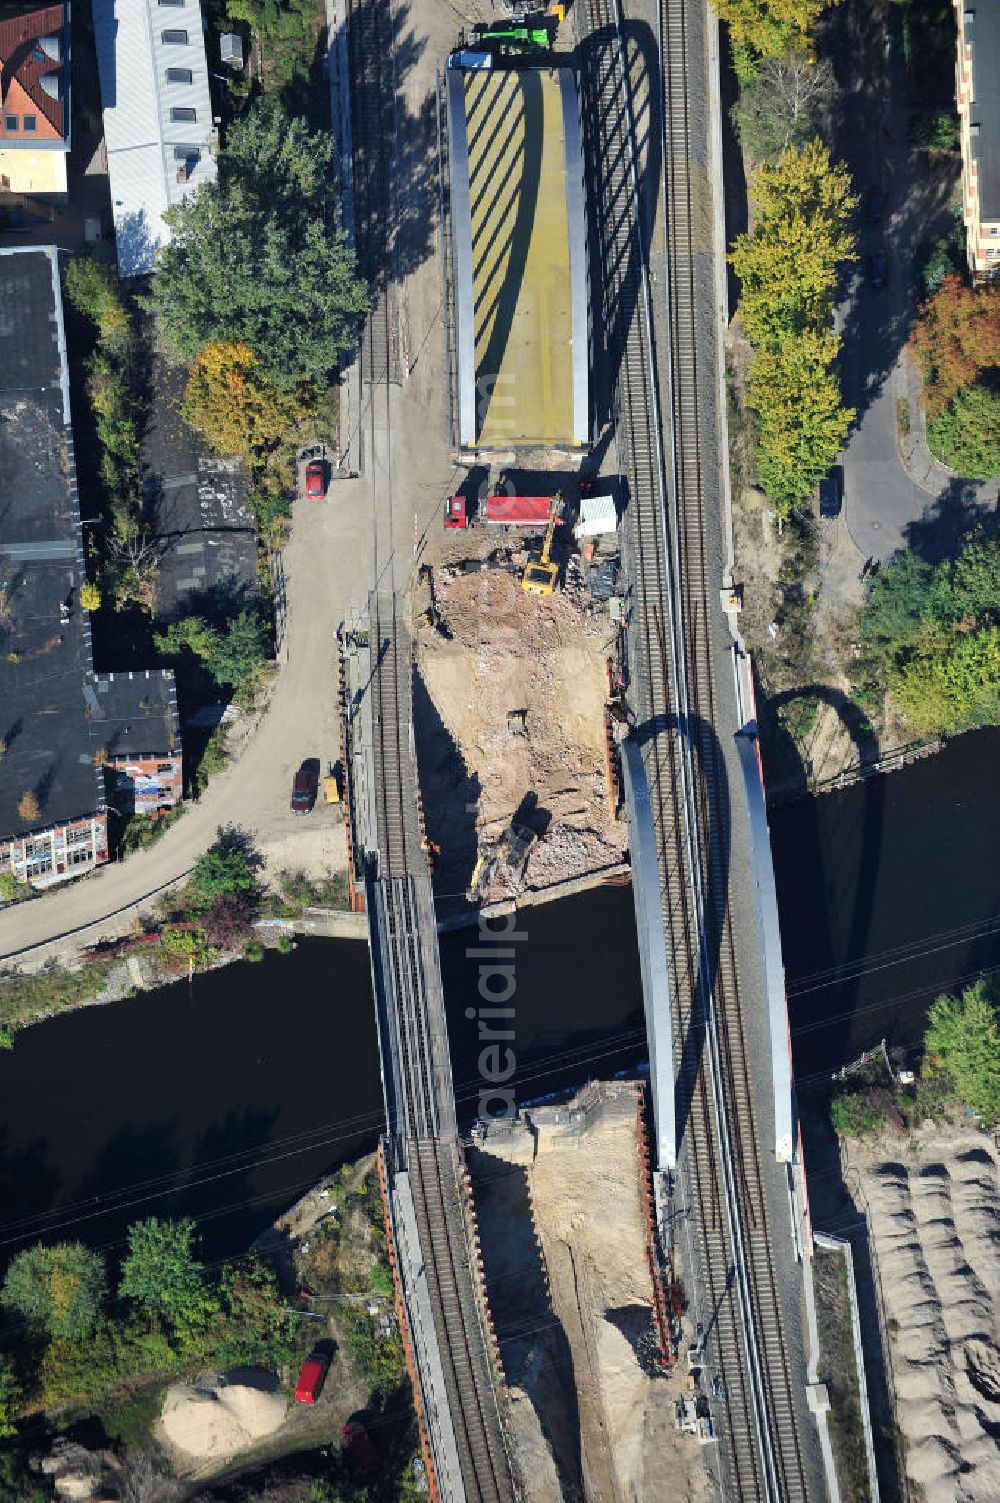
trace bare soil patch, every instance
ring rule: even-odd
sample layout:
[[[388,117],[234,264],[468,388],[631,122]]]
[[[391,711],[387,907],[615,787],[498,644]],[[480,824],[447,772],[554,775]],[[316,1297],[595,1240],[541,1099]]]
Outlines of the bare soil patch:
[[[581,1098],[566,1107],[535,1109],[509,1135],[488,1137],[471,1157],[490,1304],[512,1393],[512,1419],[520,1466],[536,1503],[562,1499],[708,1500],[712,1490],[697,1440],[674,1431],[674,1403],[681,1390],[679,1375],[663,1377],[653,1361],[652,1287],[646,1257],[634,1086],[623,1083],[591,1090],[587,1112],[573,1111]]]
[[[488,901],[511,896],[522,888],[539,889],[619,862],[627,846],[627,827],[611,818],[605,784],[605,660],[611,649],[612,629],[605,610],[592,608],[571,559],[565,587],[548,598],[525,594],[519,580],[528,556],[523,541],[468,534],[446,547],[432,578],[442,629],[418,626],[418,685],[415,701],[417,746],[428,833],[443,848],[437,883],[442,894],[462,893],[470,877],[480,842],[495,841],[519,809],[538,837],[521,880],[503,866],[483,894]],[[418,622],[429,600],[425,582],[416,587],[415,606]],[[516,728],[507,723],[510,711],[523,713]],[[464,572],[467,560],[483,566],[478,572]]]

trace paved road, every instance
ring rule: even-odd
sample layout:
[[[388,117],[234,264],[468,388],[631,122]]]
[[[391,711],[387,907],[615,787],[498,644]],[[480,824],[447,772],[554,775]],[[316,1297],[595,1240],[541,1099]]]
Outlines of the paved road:
[[[126,928],[148,896],[182,878],[212,841],[219,824],[236,824],[250,831],[278,865],[294,867],[320,843],[324,851],[343,845],[343,829],[334,812],[319,806],[306,820],[289,813],[289,798],[293,772],[306,757],[318,757],[323,765],[337,756],[335,630],[352,604],[362,604],[370,551],[367,487],[363,481],[341,481],[332,487],[328,504],[298,501],[284,563],[289,593],[284,655],[269,707],[239,761],[212,780],[202,798],[151,848],[100,870],[74,887],[56,890],[0,914],[0,959],[82,929],[64,950]],[[19,958],[24,967],[41,964],[61,947],[50,945]]]
[[[918,543],[930,552],[939,551],[967,526],[976,509],[996,501],[996,486],[959,481],[929,458],[920,428],[916,381],[903,351],[915,309],[913,264],[921,243],[934,240],[949,228],[954,172],[929,172],[925,158],[908,150],[905,87],[900,49],[888,46],[882,10],[861,0],[851,0],[832,14],[830,38],[838,79],[846,93],[835,144],[836,153],[851,166],[857,188],[864,198],[875,187],[886,193],[884,221],[871,225],[862,204],[859,265],[837,315],[844,337],[843,375],[846,400],[859,412],[859,421],[844,452],[844,525],[864,558],[888,559],[899,547]],[[886,250],[888,285],[879,291],[868,285],[865,260],[877,247]],[[908,402],[913,436],[907,446],[909,471],[902,463],[897,442],[897,404]]]

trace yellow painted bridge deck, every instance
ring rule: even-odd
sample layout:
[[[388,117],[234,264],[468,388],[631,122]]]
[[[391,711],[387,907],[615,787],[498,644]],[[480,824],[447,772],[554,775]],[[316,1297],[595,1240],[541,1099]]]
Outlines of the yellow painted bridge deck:
[[[460,433],[462,446],[495,450],[539,446],[581,447],[588,440],[588,346],[585,249],[579,121],[573,73],[564,67],[452,72],[448,83],[458,338]]]

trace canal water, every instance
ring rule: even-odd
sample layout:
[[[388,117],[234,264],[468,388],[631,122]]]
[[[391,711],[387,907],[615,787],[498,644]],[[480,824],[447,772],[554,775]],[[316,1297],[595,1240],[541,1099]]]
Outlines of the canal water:
[[[966,985],[986,968],[1000,967],[1000,803],[997,797],[1000,730],[991,729],[960,736],[941,753],[900,771],[770,811],[770,817],[796,1073],[800,1083],[825,1076],[881,1039],[912,1053],[920,1043],[928,1008],[938,994]]]
[[[362,942],[302,940],[293,954],[235,966],[124,1002],[70,1014],[22,1032],[12,1053],[0,1055],[0,1261],[37,1236],[80,1237],[115,1251],[130,1220],[153,1213],[197,1216],[210,1256],[236,1252],[321,1173],[373,1146],[382,1127],[382,1099],[367,950]],[[1000,962],[1000,803],[995,796],[1000,730],[962,736],[940,755],[893,774],[770,812],[796,1071],[799,1082],[820,1079],[880,1039],[910,1049],[918,1045],[930,1001]],[[466,1125],[480,1107],[491,1038],[512,1030],[499,1061],[518,1105],[597,1077],[635,1069],[646,1053],[631,893],[628,888],[606,888],[522,911],[505,956],[474,927],[443,936],[441,949],[459,1113]],[[504,981],[480,983],[496,957],[510,970]],[[483,1008],[496,1005],[498,984],[512,1017],[487,1018]]]
[[[286,1205],[333,1166],[373,1147],[382,1128],[383,1108],[367,946],[362,942],[303,940],[289,957],[272,952],[259,964],[243,963],[123,1002],[67,1014],[19,1033],[14,1051],[0,1054],[0,1265],[24,1243],[41,1237],[80,1238],[116,1254],[129,1221],[148,1215],[193,1215],[199,1220],[207,1256],[224,1256],[240,1250]],[[512,1086],[518,1104],[598,1075],[635,1068],[646,1052],[630,889],[608,888],[524,911],[510,978]],[[476,1114],[481,1086],[480,957],[466,953],[483,945],[475,928],[442,937],[458,1106],[464,1122]]]

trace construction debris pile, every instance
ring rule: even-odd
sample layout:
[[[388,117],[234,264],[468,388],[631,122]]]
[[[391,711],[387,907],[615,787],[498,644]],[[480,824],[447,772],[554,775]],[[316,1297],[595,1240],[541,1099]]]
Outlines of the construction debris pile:
[[[525,568],[538,553],[525,538],[479,534],[447,539],[441,563],[421,569],[415,597],[418,641],[418,686],[415,702],[417,745],[428,835],[442,850],[437,884],[443,895],[468,890],[470,898],[489,902],[619,865],[627,848],[627,825],[619,816],[616,779],[609,779],[608,658],[614,651],[615,633],[606,608],[586,591],[576,556],[565,564],[563,588],[551,594],[529,593],[522,585]]]

